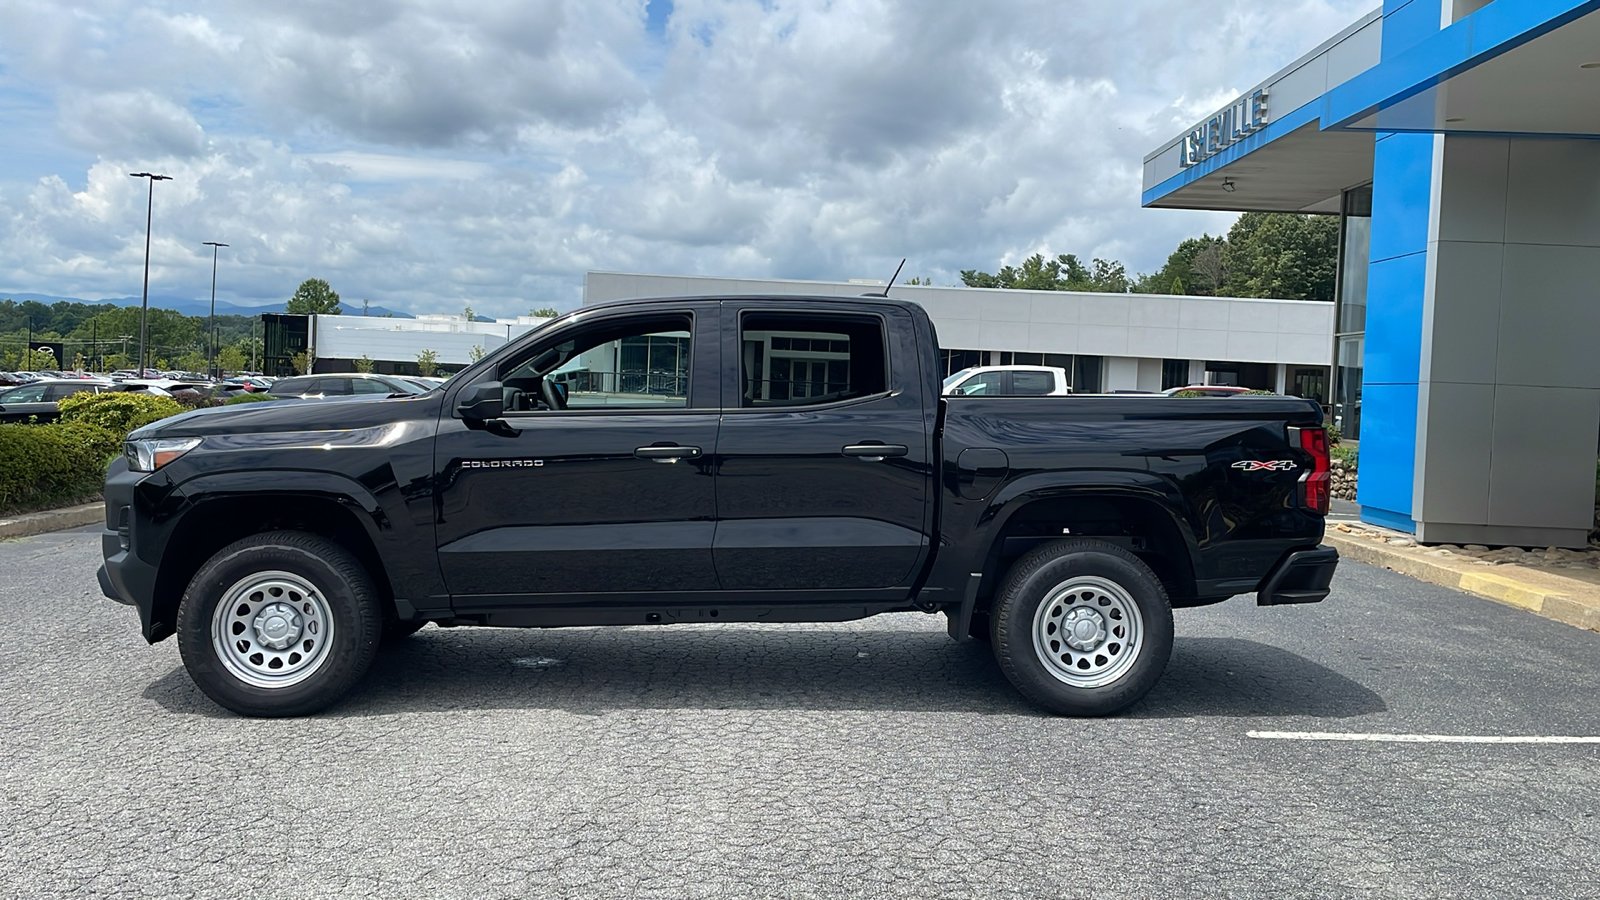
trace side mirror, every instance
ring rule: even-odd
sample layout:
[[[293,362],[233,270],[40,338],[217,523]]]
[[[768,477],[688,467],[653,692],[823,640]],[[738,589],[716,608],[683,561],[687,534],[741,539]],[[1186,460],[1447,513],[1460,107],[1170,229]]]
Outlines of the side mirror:
[[[950,395],[957,396],[961,396],[965,395],[965,389],[958,387],[950,390]]]
[[[457,413],[467,420],[485,421],[502,418],[504,411],[504,389],[502,383],[497,381],[479,383],[466,390],[456,409]]]

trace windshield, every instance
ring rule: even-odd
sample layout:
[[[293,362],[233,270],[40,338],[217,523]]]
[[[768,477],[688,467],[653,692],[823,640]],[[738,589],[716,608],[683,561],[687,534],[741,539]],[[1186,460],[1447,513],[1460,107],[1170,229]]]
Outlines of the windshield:
[[[971,374],[974,370],[973,368],[967,368],[954,373],[947,377],[942,383],[941,390],[946,390],[966,377]]]

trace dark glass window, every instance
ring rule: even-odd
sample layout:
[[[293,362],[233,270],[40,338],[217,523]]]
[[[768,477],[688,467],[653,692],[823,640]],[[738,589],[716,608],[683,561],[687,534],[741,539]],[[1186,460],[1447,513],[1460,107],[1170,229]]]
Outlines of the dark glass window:
[[[1074,362],[1072,387],[1075,393],[1098,393],[1101,389],[1101,378],[1102,358],[1097,356],[1080,356],[1075,357]]]
[[[1189,377],[1189,360],[1165,359],[1163,363],[1162,372],[1162,391],[1170,388],[1187,386]]]
[[[818,404],[881,393],[888,388],[882,321],[873,316],[746,312],[741,323],[742,407],[756,407]]]
[[[1055,387],[1055,376],[1050,372],[1021,370],[1012,372],[1012,393],[1019,395],[1049,395]]]

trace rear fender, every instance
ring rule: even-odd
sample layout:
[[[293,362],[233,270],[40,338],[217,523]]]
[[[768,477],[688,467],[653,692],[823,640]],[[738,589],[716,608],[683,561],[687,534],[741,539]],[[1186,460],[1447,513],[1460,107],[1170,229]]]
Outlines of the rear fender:
[[[991,596],[1003,574],[1001,566],[1006,529],[1018,513],[1039,502],[1069,500],[1109,500],[1139,504],[1173,527],[1183,545],[1183,559],[1172,561],[1191,584],[1199,561],[1199,548],[1194,529],[1183,517],[1184,499],[1174,483],[1152,473],[1127,470],[1075,470],[1028,475],[1003,485],[978,516],[975,525],[966,535],[947,535],[930,582],[960,587],[958,614],[952,618],[952,633],[956,632],[955,622],[968,622],[980,598]],[[962,526],[958,520],[948,523],[958,531]]]

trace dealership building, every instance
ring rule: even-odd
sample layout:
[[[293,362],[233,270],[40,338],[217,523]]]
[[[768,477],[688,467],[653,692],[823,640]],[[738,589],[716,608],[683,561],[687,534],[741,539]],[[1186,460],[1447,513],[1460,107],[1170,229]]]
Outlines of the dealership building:
[[[1327,401],[1335,304],[1328,302],[1127,294],[1027,291],[896,285],[891,295],[921,303],[935,324],[943,351],[941,376],[975,365],[1047,364],[1065,369],[1076,392],[1155,391],[1192,384],[1234,384]],[[431,351],[442,371],[454,371],[549,320],[535,317],[466,321],[462,316],[426,315],[413,318],[266,315],[266,369],[275,374],[290,374],[294,355],[309,350],[316,372],[343,372],[369,360],[379,373],[416,373],[418,355]],[[884,290],[880,283],[742,279],[590,271],[585,278],[583,305],[660,296],[791,295],[851,296]],[[649,348],[641,358],[646,370],[631,372],[621,347],[616,360],[603,368],[617,376],[662,375],[658,349]]]
[[[942,376],[971,366],[1025,364],[1056,366],[1067,370],[1074,392],[1155,391],[1192,384],[1233,384],[1326,400],[1334,305],[1328,302],[895,285],[891,296],[919,303],[934,322],[942,352]],[[590,271],[586,276],[582,303],[589,305],[636,297],[679,296],[857,295],[884,290],[881,283],[742,279]]]
[[[1325,213],[1342,217],[1332,414],[1361,447],[1358,499],[1364,521],[1414,532],[1422,541],[1584,547],[1594,514],[1596,449],[1600,419],[1600,179],[1600,0],[1390,0],[1153,152],[1144,162],[1145,207]]]

